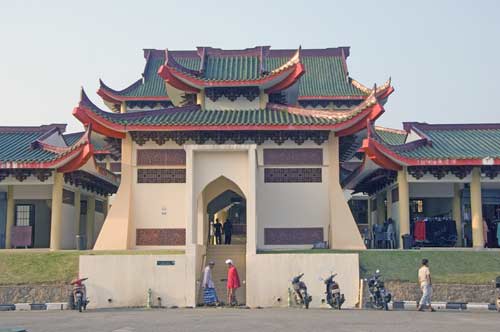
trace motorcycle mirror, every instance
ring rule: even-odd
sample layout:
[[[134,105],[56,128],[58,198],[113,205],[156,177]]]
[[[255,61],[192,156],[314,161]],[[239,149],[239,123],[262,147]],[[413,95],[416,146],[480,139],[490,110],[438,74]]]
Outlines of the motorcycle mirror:
[[[377,268],[376,273],[379,274],[380,272],[379,268],[378,270]]]

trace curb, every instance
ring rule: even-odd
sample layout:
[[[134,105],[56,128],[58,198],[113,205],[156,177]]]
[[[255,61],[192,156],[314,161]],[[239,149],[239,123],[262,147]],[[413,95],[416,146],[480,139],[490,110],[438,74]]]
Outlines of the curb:
[[[67,310],[69,307],[68,303],[64,302],[60,302],[58,303],[27,303],[5,304],[0,304],[0,311],[31,311],[52,310]]]
[[[455,302],[433,302],[432,305],[434,309],[439,311],[450,310],[464,311],[465,310],[474,311],[478,310],[481,311],[497,311],[495,304],[483,303],[477,303]],[[417,301],[396,301],[389,303],[389,310],[417,310]]]

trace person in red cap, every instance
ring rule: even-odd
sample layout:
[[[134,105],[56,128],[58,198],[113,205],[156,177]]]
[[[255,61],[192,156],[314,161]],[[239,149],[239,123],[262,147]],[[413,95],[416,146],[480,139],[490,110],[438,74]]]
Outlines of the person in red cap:
[[[236,268],[233,262],[230,258],[225,261],[228,267],[227,290],[227,302],[229,305],[233,305],[237,304],[236,297],[236,289],[240,287],[241,286],[239,276]]]

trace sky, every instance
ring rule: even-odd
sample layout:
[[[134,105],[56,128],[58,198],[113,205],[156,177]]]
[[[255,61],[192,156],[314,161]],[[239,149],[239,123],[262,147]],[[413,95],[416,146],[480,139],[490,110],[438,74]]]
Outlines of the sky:
[[[99,77],[114,89],[124,88],[139,78],[144,68],[143,48],[193,49],[197,46],[208,46],[229,49],[239,49],[268,44],[273,48],[319,48],[351,46],[351,56],[347,59],[350,76],[366,85],[381,84],[391,77],[395,91],[385,106],[386,112],[376,123],[400,129],[403,121],[424,121],[430,123],[457,123],[500,122],[500,44],[500,1],[479,0],[475,1],[384,1],[333,1],[263,1],[259,0],[245,1],[185,1],[102,1],[11,1],[1,0],[0,5],[0,126],[68,123],[68,131],[79,131],[83,126],[70,114],[79,101],[80,88],[84,87],[92,100],[105,108],[97,92]]]

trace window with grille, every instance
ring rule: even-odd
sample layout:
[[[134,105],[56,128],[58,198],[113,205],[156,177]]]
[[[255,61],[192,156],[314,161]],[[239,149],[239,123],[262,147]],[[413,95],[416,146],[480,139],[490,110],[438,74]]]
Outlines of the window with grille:
[[[22,205],[16,205],[16,212],[15,214],[16,226],[31,226],[34,218],[34,205],[24,204]]]

